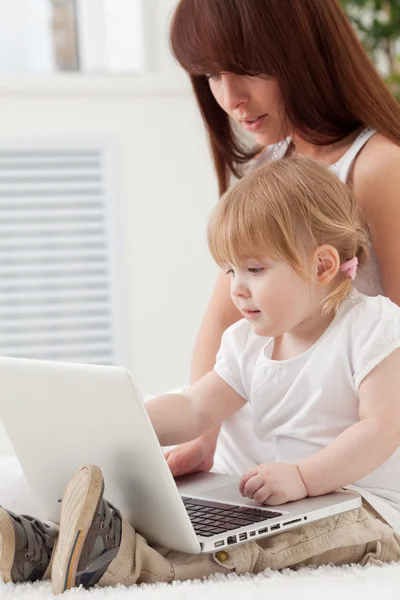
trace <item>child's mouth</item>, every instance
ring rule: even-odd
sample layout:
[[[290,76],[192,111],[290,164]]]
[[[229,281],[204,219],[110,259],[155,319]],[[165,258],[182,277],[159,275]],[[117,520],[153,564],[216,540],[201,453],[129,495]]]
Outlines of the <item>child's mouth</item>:
[[[262,311],[256,310],[243,310],[242,312],[246,318],[251,319],[257,317],[260,313]]]

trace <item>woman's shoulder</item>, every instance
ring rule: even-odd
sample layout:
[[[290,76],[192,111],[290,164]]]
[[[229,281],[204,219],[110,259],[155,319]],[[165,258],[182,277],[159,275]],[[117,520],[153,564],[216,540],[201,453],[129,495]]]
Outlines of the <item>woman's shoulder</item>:
[[[352,180],[355,195],[360,195],[360,202],[364,203],[382,184],[385,188],[397,186],[400,180],[400,146],[381,133],[377,132],[367,142],[360,153],[354,165]]]
[[[370,167],[374,164],[380,164],[386,160],[399,159],[400,155],[400,144],[396,143],[380,132],[376,132],[368,141],[365,145],[357,161],[360,165]]]

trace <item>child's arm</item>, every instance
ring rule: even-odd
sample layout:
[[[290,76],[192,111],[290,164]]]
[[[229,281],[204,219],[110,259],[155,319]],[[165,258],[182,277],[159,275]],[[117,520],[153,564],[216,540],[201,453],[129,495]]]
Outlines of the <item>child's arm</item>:
[[[167,394],[151,400],[146,403],[146,408],[161,445],[163,446],[177,444],[191,440],[213,427],[220,424],[226,419],[245,405],[247,401],[234,391],[216,372],[212,371],[200,379],[182,394]]]
[[[307,496],[316,496],[331,492],[346,485],[356,482],[372,472],[390,458],[400,445],[400,349],[397,349],[376,367],[371,372],[363,381],[359,388],[360,405],[359,412],[360,421],[342,432],[333,443],[309,457],[300,461],[297,465],[289,463],[265,463],[251,469],[243,475],[238,488],[242,494],[259,502],[274,505],[296,500]]]
[[[385,359],[364,379],[359,388],[360,405],[359,412],[360,421],[347,429],[330,445],[298,463],[298,467],[309,496],[321,495],[355,482],[371,473],[390,458],[400,445],[400,349],[397,349]]]

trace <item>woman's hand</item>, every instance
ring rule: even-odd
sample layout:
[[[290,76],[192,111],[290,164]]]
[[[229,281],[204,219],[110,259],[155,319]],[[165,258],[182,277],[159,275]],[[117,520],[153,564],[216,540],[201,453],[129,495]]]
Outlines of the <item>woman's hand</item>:
[[[212,435],[205,435],[191,441],[179,445],[172,449],[165,452],[165,456],[169,467],[173,476],[176,477],[181,475],[203,471],[208,471],[212,468],[217,438],[219,429]]]
[[[240,478],[239,489],[240,493],[244,496],[254,500],[260,504],[277,505],[292,501],[298,500],[307,496],[307,490],[302,480],[299,470],[296,465],[287,463],[265,463],[251,469]]]

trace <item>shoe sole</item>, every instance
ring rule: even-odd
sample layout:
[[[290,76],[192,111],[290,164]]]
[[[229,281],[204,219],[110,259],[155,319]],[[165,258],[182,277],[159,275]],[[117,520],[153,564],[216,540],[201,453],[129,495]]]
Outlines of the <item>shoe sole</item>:
[[[65,491],[62,499],[59,535],[53,557],[51,572],[52,585],[54,594],[60,594],[76,585],[76,575],[82,551],[89,529],[96,514],[103,494],[104,485],[101,470],[95,465],[86,465],[80,469],[70,481]]]
[[[16,543],[14,527],[10,516],[4,508],[0,508],[0,576],[3,582],[8,583],[12,582],[12,577],[11,573],[15,558],[15,545]]]

